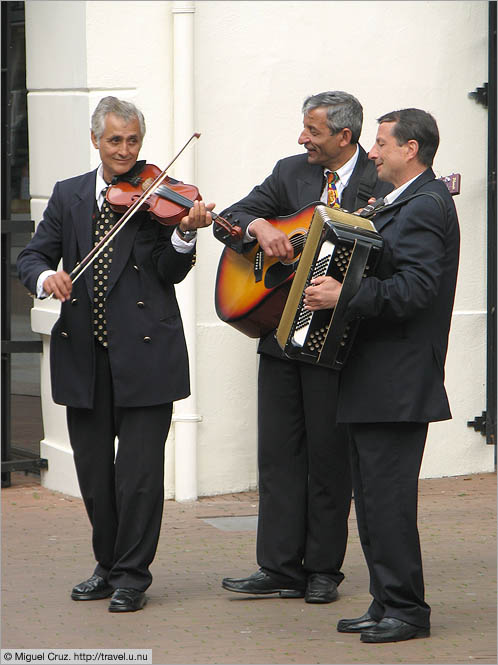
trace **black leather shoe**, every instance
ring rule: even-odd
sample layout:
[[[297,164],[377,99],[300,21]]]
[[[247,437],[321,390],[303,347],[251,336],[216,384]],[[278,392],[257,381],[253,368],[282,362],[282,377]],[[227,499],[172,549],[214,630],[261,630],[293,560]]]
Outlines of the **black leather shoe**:
[[[321,604],[330,603],[336,600],[338,596],[337,586],[336,582],[326,575],[318,573],[313,573],[308,578],[305,596],[305,603]]]
[[[360,617],[351,619],[340,619],[337,625],[337,631],[344,633],[360,633],[366,630],[373,628],[378,625],[378,622],[370,616],[368,612]]]
[[[72,589],[71,596],[72,600],[96,600],[106,598],[112,595],[114,590],[103,578],[98,575],[94,574],[89,579],[82,582],[77,585]]]
[[[113,593],[108,610],[111,612],[132,612],[143,609],[147,601],[147,598],[144,592],[135,589],[127,588],[117,588]]]
[[[265,572],[260,570],[246,578],[235,579],[233,578],[224,578],[222,581],[222,588],[235,592],[255,595],[268,594],[273,594],[278,593],[281,598],[302,598],[304,595],[304,590],[294,589],[279,585]]]
[[[368,643],[379,643],[403,641],[416,638],[430,637],[430,629],[413,625],[393,617],[384,617],[377,625],[361,633],[360,641]]]

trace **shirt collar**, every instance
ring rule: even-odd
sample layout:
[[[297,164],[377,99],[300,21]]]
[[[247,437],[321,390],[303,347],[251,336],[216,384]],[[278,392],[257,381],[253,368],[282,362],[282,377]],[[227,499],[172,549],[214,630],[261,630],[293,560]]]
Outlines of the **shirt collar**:
[[[417,174],[416,176],[405,183],[385,196],[384,197],[384,201],[386,205],[392,204],[419,176],[421,174]]]
[[[95,197],[98,202],[102,194],[102,190],[108,187],[108,185],[104,179],[103,174],[103,164],[101,163],[97,170],[96,177]]]

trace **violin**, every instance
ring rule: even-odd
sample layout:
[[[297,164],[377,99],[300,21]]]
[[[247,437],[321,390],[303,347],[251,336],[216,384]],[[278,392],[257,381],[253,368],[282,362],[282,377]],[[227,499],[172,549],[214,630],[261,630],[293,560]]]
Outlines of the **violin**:
[[[167,226],[171,224],[178,224],[192,206],[202,198],[197,187],[173,181],[167,175],[162,183],[140,206],[140,210],[145,210],[158,222]],[[161,169],[153,164],[147,164],[143,165],[138,175],[134,174],[124,179],[115,179],[107,189],[106,198],[114,212],[124,213],[143,194],[162,173]]]
[[[139,162],[123,177],[114,179],[107,191],[106,198],[110,205],[115,211],[124,213],[114,226],[69,274],[74,284],[137,211],[146,210],[162,225],[177,225],[194,205],[194,201],[202,199],[196,186],[172,181],[166,174],[168,169],[194,138],[199,138],[200,134],[194,133],[163,171],[151,164],[147,165],[144,161]],[[241,227],[229,222],[216,213],[211,212],[212,220],[223,228],[227,237],[241,238],[243,234]]]
[[[200,201],[202,198],[197,187],[173,180],[167,175],[140,207],[141,210],[145,210],[159,223],[167,226],[178,224],[193,206],[196,200]],[[132,175],[122,179],[116,179],[107,190],[106,199],[114,212],[125,213],[140,197],[163,173],[156,165],[140,162],[138,166],[138,174],[134,168]],[[239,235],[234,232],[234,226],[215,213],[211,212],[212,219],[232,235]]]
[[[195,186],[177,182],[166,176],[162,183],[155,190],[143,203],[140,209],[145,210],[159,223],[165,225],[174,225],[179,223],[193,205],[194,201],[203,199]],[[158,167],[152,164],[145,164],[138,174],[125,179],[116,179],[114,184],[110,185],[106,194],[106,198],[110,206],[115,212],[122,213],[127,211],[162,173]]]

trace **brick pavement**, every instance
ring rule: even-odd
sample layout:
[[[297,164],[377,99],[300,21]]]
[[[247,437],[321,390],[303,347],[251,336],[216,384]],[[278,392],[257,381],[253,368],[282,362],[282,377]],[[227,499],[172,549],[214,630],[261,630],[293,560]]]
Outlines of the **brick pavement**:
[[[336,633],[335,626],[338,618],[362,615],[369,603],[366,569],[357,535],[353,509],[350,521],[350,536],[339,600],[329,605],[308,605],[301,599],[253,598],[224,591],[220,584],[222,576],[243,576],[255,570],[255,531],[223,531],[202,520],[208,518],[255,515],[257,511],[257,492],[205,498],[189,505],[166,501],[158,554],[152,568],[154,582],[148,592],[149,602],[144,611],[122,615],[107,612],[107,600],[75,603],[68,595],[72,586],[92,572],[89,527],[81,500],[45,489],[29,477],[15,473],[13,486],[2,491],[2,648],[151,648],[154,664],[168,664],[393,663],[496,663],[496,474],[484,474],[421,481],[419,517],[428,602],[432,605],[432,638],[389,645],[363,645],[357,636]]]

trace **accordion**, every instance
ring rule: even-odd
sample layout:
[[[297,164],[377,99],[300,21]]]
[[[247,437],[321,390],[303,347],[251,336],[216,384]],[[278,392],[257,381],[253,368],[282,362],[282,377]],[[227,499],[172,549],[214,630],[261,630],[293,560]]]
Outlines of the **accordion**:
[[[381,254],[383,241],[370,220],[338,209],[317,205],[309,228],[308,235],[276,333],[277,342],[287,357],[339,370],[344,365],[359,324],[359,319],[347,321],[345,315],[346,305],[359,288],[362,279],[373,272]],[[311,312],[303,308],[304,292],[314,277],[327,275],[343,283],[341,293],[335,308]]]

